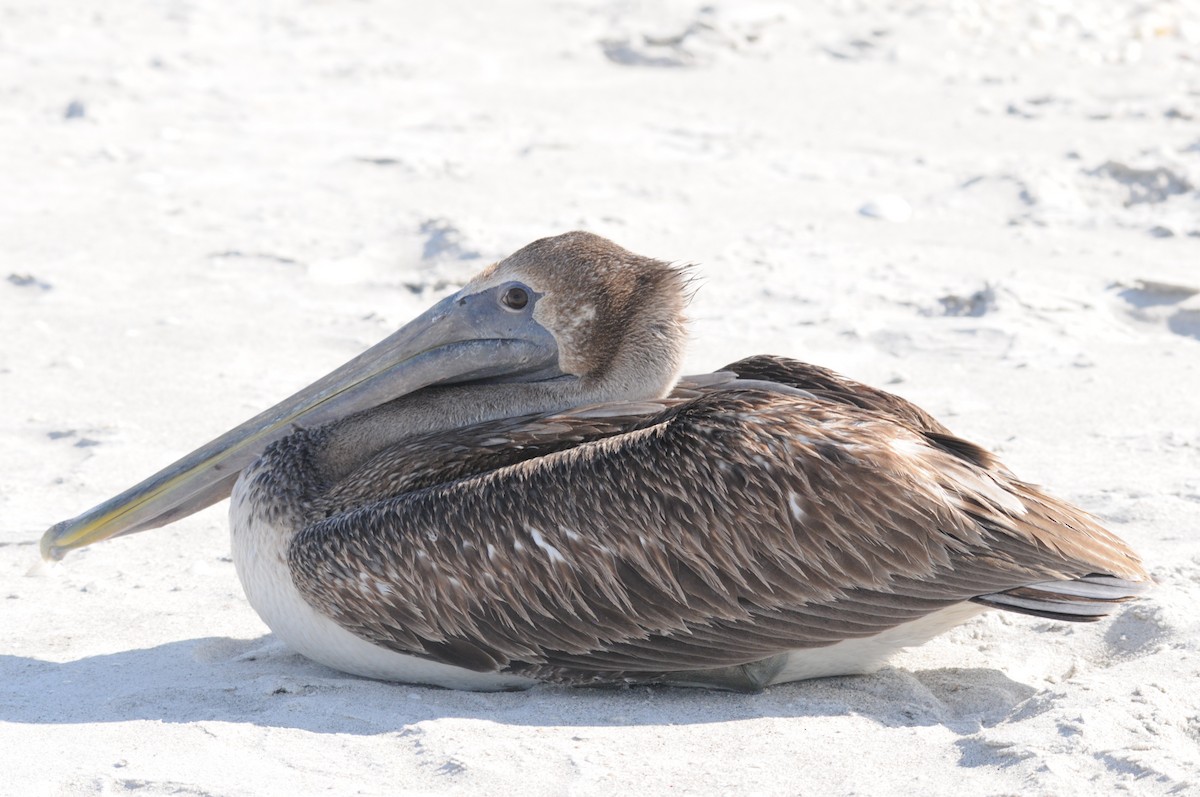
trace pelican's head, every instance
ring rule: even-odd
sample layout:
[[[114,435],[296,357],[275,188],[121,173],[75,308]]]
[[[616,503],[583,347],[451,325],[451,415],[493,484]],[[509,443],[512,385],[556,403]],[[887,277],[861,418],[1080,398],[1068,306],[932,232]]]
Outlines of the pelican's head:
[[[166,525],[227,497],[240,471],[255,460],[269,444],[299,426],[316,428],[434,385],[499,382],[572,382],[582,403],[658,397],[668,392],[678,375],[684,340],[685,275],[676,267],[631,253],[591,233],[575,232],[536,241],[489,268],[380,343],[284,401],[188,455],[138,485],[71,520],[56,524],[43,535],[42,555],[57,560],[70,550],[113,537]]]
[[[686,277],[684,270],[625,250],[605,238],[586,232],[574,232],[535,241],[474,277],[458,295],[495,294],[501,305],[512,312],[527,312],[531,322],[551,335],[556,343],[556,367],[561,375],[576,377],[594,385],[612,381],[613,397],[644,398],[661,396],[674,382],[681,364],[685,335],[683,311],[686,300]]]

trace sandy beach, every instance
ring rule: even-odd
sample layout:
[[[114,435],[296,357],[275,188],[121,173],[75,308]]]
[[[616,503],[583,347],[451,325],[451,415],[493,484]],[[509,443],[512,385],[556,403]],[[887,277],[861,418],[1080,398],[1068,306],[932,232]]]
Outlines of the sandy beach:
[[[516,794],[1009,795],[1200,794],[1200,159],[1200,6],[1187,0],[907,3],[563,0],[555,2],[130,2],[102,4],[0,0],[0,746],[4,761],[0,795]],[[644,688],[465,693],[363,680],[319,666],[284,648],[247,604],[232,566],[225,502],[169,527],[82,550],[53,565],[41,562],[36,541],[48,526],[91,507],[306,384],[387,335],[482,268],[535,238],[586,228],[644,255],[697,265],[687,372],[707,372],[751,353],[791,355],[901,394],[998,456],[1017,474],[1090,511],[1143,555],[1157,588],[1100,624],[1066,624],[992,611],[896,659],[878,674],[774,686],[758,696]]]

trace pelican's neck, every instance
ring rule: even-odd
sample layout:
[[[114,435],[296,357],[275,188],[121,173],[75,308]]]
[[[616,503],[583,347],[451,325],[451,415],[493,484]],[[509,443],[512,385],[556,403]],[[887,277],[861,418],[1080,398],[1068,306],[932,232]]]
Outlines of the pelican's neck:
[[[500,419],[548,413],[599,402],[605,399],[581,380],[569,377],[549,381],[521,383],[478,384],[430,387],[323,427],[315,433],[319,449],[310,453],[315,459],[313,463],[325,483],[336,483],[381,451],[414,437],[451,430]]]

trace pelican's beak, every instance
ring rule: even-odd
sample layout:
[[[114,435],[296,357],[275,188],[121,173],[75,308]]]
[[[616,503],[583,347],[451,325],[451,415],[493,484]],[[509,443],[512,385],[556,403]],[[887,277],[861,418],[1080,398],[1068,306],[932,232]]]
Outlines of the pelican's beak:
[[[160,527],[228,497],[240,472],[260,456],[269,444],[289,434],[296,426],[314,428],[377,406],[430,385],[500,377],[538,378],[557,374],[558,353],[554,337],[532,318],[533,300],[525,312],[506,311],[497,304],[495,288],[468,294],[466,288],[436,305],[372,348],[275,406],[180,459],[148,479],[75,518],[55,524],[41,538],[41,553],[47,559],[61,559],[68,551],[117,536]]]

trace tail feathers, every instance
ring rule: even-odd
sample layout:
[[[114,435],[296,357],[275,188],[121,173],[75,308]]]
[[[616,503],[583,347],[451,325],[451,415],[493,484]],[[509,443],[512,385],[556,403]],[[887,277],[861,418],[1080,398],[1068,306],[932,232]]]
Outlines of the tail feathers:
[[[1042,582],[973,598],[974,602],[987,606],[1049,619],[1082,622],[1096,621],[1111,613],[1122,603],[1134,599],[1149,588],[1150,582],[1131,581],[1108,575],[1094,574],[1071,580]]]

